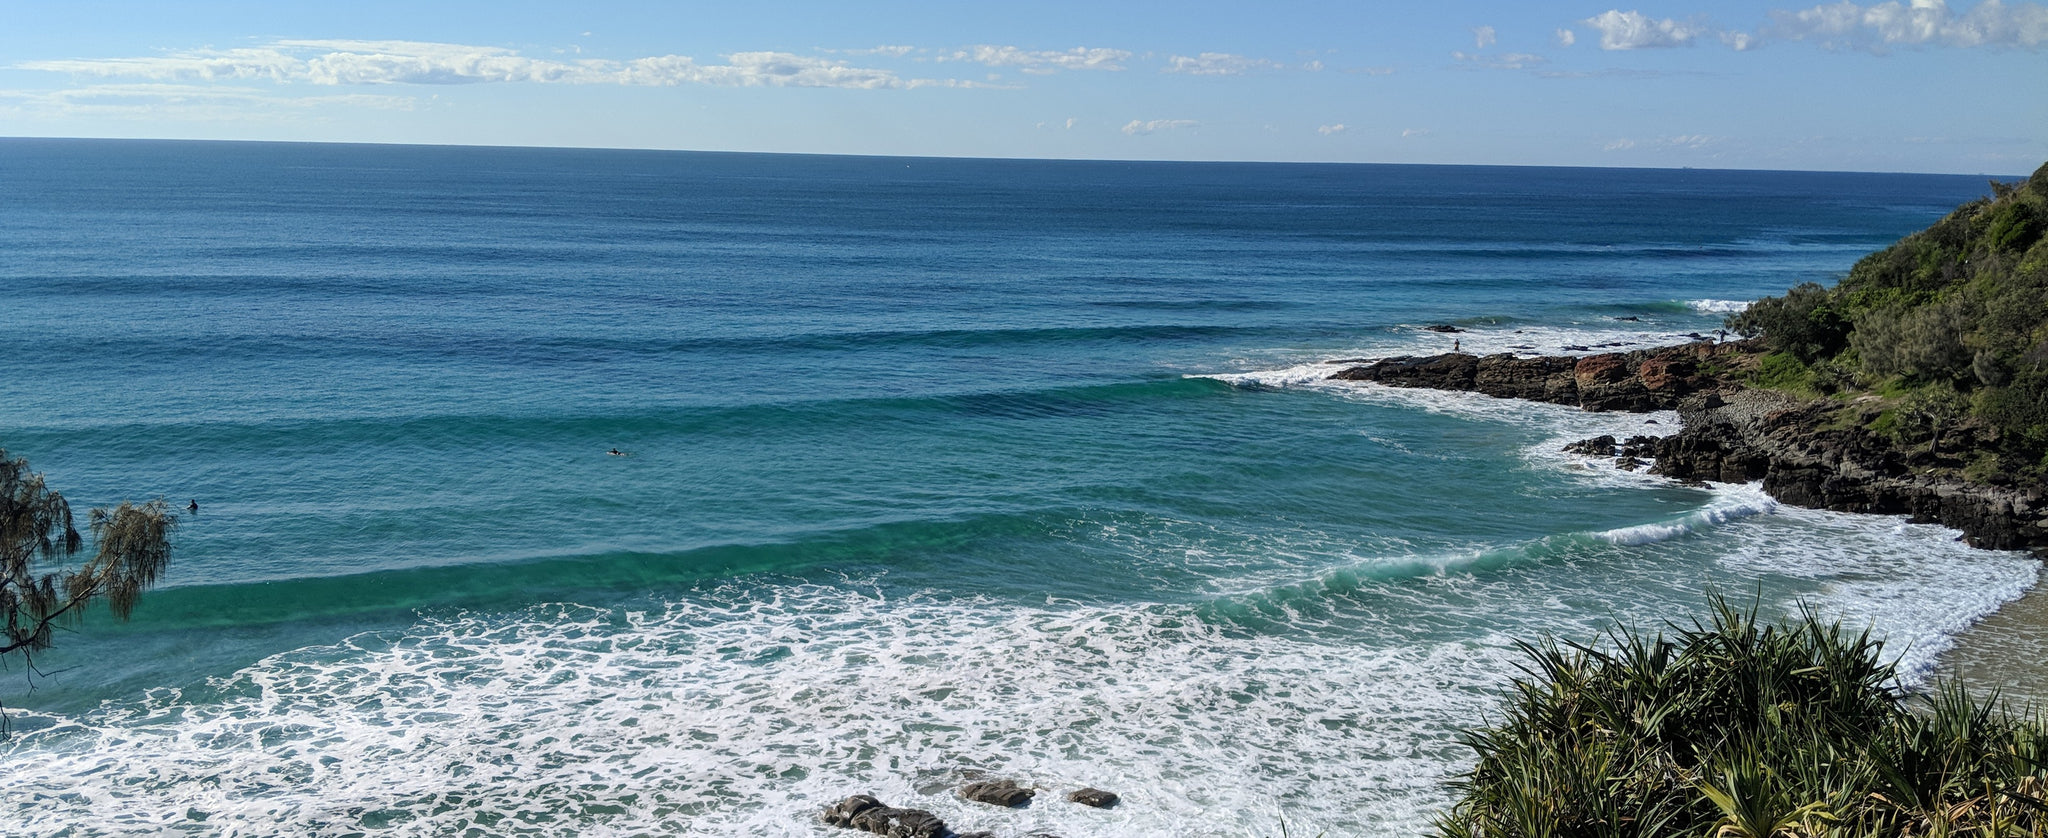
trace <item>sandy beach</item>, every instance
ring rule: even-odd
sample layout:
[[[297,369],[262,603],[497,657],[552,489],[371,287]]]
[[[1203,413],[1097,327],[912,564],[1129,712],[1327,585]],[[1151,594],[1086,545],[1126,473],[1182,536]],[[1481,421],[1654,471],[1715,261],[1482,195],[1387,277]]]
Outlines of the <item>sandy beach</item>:
[[[1938,674],[1960,678],[1981,697],[1995,688],[2010,704],[2048,706],[2048,586],[2037,585],[2023,597],[2002,607],[1958,637],[1956,647],[1942,656]]]

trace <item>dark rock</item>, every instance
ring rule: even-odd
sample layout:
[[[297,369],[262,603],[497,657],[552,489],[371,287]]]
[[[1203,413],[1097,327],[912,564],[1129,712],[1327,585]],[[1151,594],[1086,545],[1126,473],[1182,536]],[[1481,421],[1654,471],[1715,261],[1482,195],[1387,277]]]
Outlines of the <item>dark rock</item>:
[[[1472,390],[1478,359],[1472,355],[1453,353],[1416,359],[1408,356],[1384,359],[1367,367],[1357,367],[1341,371],[1332,377],[1337,379],[1374,381],[1395,386],[1448,390]]]
[[[903,808],[881,807],[866,810],[854,817],[853,828],[889,838],[943,838],[949,831],[943,821],[929,811]]]
[[[996,834],[988,831],[979,831],[970,833],[956,833],[953,838],[996,838]]]
[[[924,810],[889,807],[870,795],[853,795],[826,809],[823,815],[825,822],[839,827],[855,829],[890,838],[941,838],[949,832],[944,822],[935,815]]]
[[[1461,333],[1466,330],[1450,325],[1439,324],[1423,327],[1427,331],[1441,333]]]
[[[1071,792],[1068,796],[1069,801],[1097,808],[1109,808],[1115,806],[1120,801],[1120,797],[1114,793],[1090,787]]]
[[[1849,407],[1822,400],[1810,402],[1775,392],[1749,391],[1728,396],[1699,399],[1681,407],[1684,429],[1658,443],[1653,472],[1680,479],[1737,482],[1761,480],[1766,493],[1788,505],[1850,512],[1911,515],[1919,521],[1936,522],[1962,531],[1968,544],[1989,549],[2020,549],[2048,547],[2048,505],[2038,490],[2024,491],[2016,487],[1970,483],[1952,471],[1913,472],[1906,468],[1908,456],[1866,429],[1863,416],[1842,416]]]
[[[1621,470],[1631,472],[1637,471],[1645,465],[1645,462],[1635,457],[1620,457],[1615,460],[1615,467]]]
[[[1005,807],[1016,807],[1026,805],[1035,794],[1035,790],[1018,786],[1014,781],[1005,779],[970,783],[960,789],[959,793],[962,798],[972,801]]]
[[[1566,452],[1590,456],[1605,457],[1615,456],[1616,450],[1616,439],[1611,435],[1604,435],[1597,437],[1568,444],[1562,449]]]
[[[1635,322],[1640,322],[1640,316],[1618,316],[1613,319],[1618,321]]]
[[[855,816],[866,810],[884,806],[878,799],[870,795],[853,795],[827,808],[823,814],[823,819],[829,824],[842,827],[851,827]]]

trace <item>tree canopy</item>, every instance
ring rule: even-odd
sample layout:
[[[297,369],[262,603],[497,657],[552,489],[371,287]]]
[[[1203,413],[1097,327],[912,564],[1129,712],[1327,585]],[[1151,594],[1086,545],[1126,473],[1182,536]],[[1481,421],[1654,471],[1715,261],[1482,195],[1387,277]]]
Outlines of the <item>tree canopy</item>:
[[[1954,415],[1988,444],[1978,472],[2036,482],[2048,478],[2048,164],[2023,182],[1992,182],[1991,195],[1963,205],[1933,225],[1861,260],[1832,288],[1806,283],[1781,296],[1761,300],[1728,321],[1731,329],[1745,335],[1761,335],[1777,353],[1764,361],[1762,385],[1843,397],[1873,395],[1897,404],[1897,420],[1886,424],[1902,442],[1927,442],[1925,414]]]
[[[95,548],[86,561],[73,567],[69,562],[86,547],[67,500],[48,486],[42,475],[31,471],[27,461],[0,450],[0,658],[18,653],[26,660],[53,644],[53,628],[78,622],[95,601],[105,601],[116,618],[127,619],[142,592],[154,584],[170,561],[169,535],[178,522],[162,498],[135,505],[124,501],[113,509],[94,508],[87,517]]]

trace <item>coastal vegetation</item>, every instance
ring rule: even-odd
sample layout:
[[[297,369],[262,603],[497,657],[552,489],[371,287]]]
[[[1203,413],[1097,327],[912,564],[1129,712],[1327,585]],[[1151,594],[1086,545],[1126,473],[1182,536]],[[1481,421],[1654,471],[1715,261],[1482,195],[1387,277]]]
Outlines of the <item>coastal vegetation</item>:
[[[78,622],[93,604],[104,601],[116,618],[128,618],[143,591],[153,585],[170,561],[170,534],[178,522],[161,498],[139,504],[124,502],[112,509],[94,508],[87,517],[95,548],[86,561],[76,566],[63,565],[85,549],[85,539],[76,527],[69,502],[23,459],[0,450],[0,662],[18,656],[33,672],[33,654],[53,645],[55,629]]]
[[[2034,485],[2048,482],[2048,164],[2023,182],[1992,182],[1992,194],[1959,207],[1937,223],[1863,259],[1833,288],[1809,283],[1757,303],[1730,318],[1729,328],[1744,335],[1763,337],[1773,351],[1759,363],[1752,385],[1866,405],[1876,411],[1869,427],[1902,448],[1916,448],[1929,456],[1929,466],[1951,468],[1976,483]]]
[[[2040,836],[2048,833],[2048,732],[2037,717],[2016,715],[1992,702],[1975,703],[1960,684],[1944,683],[1928,694],[1908,698],[1897,692],[1897,671],[1882,658],[1882,643],[1803,612],[1796,622],[1760,623],[1754,605],[1740,609],[1715,596],[1707,619],[1649,637],[1616,628],[1595,644],[1548,639],[1522,644],[1527,656],[1497,724],[1465,733],[1461,740],[1477,754],[1477,766],[1453,784],[1463,797],[1435,826],[1442,838],[1710,835],[1720,838],[1821,838],[1825,836]]]

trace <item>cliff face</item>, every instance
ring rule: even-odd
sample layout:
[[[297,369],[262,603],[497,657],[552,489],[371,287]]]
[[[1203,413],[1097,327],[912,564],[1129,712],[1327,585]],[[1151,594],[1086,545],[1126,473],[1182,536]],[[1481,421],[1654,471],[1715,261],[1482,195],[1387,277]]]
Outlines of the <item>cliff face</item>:
[[[1729,395],[1698,398],[1681,405],[1682,432],[1659,440],[1652,472],[1680,479],[1737,482],[1761,480],[1766,493],[1790,505],[1853,512],[1909,515],[1919,522],[1936,522],[1960,530],[1969,544],[1986,549],[2029,549],[2048,554],[2048,499],[2040,486],[1978,484],[1963,479],[1954,467],[1960,459],[1926,451],[1903,451],[1865,427],[1867,415],[1854,406],[1819,400],[1809,401],[1771,391],[1749,390]],[[1958,452],[1968,452],[1975,442],[1965,436],[1952,442]]]

